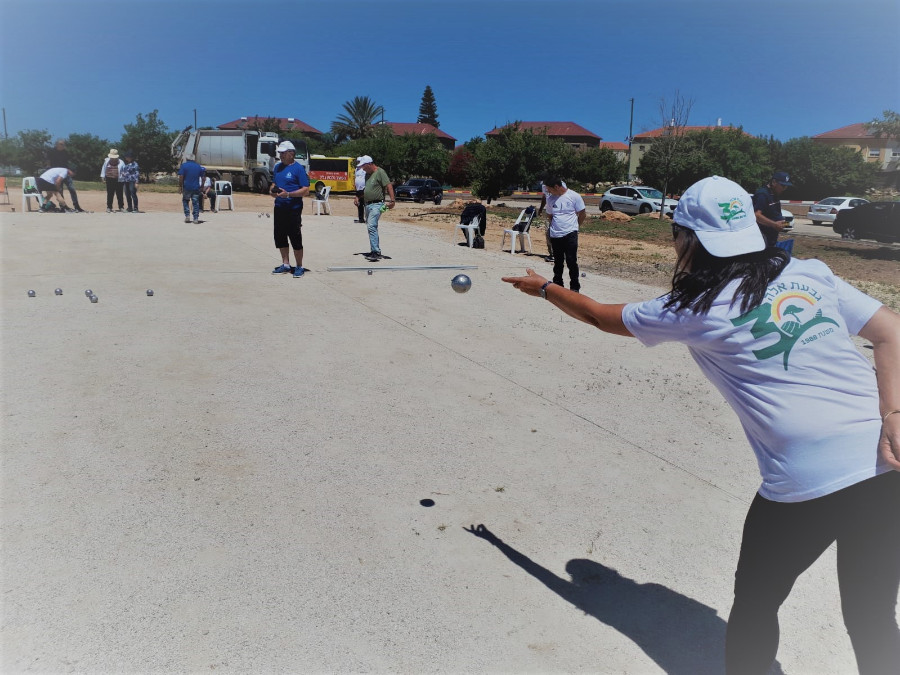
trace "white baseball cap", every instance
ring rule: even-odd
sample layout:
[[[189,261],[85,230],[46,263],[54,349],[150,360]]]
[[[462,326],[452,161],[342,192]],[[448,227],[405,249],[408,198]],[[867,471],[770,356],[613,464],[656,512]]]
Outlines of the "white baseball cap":
[[[294,151],[295,153],[295,148],[293,144],[289,141],[283,141],[277,146],[276,150],[278,154],[288,151]]]
[[[363,155],[357,159],[357,166],[361,166],[368,163],[372,163],[374,162],[373,158],[367,155]]]
[[[738,184],[726,178],[712,175],[692,185],[683,193],[673,214],[673,222],[678,225],[693,230],[705,249],[714,257],[730,257],[763,250],[765,246],[765,241],[757,224],[751,196]]]

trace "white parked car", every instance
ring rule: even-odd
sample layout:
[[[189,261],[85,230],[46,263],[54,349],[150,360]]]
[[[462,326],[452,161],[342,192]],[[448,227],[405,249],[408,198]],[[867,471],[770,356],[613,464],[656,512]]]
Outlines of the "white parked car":
[[[663,199],[663,194],[659,190],[644,186],[617,186],[610,189],[602,195],[600,203],[600,210],[604,212],[612,210],[636,214],[645,214],[659,211],[664,207],[666,215],[671,215],[677,204],[677,200]]]
[[[829,197],[814,204],[810,207],[807,217],[811,220],[813,225],[818,225],[824,222],[829,223],[834,223],[838,212],[847,209],[869,203],[867,199],[848,197]]]

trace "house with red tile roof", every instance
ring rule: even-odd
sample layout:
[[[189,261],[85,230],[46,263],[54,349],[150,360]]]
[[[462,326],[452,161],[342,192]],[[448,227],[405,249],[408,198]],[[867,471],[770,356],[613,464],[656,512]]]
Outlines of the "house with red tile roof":
[[[615,155],[617,160],[625,162],[628,155],[628,145],[621,142],[612,142],[602,141],[599,145],[600,149],[605,148],[612,150]]]
[[[900,170],[900,138],[894,137],[877,137],[868,129],[864,123],[857,123],[812,136],[812,142],[831,147],[847,147],[861,154],[866,162],[877,163],[883,172],[895,172]]]
[[[552,138],[559,138],[569,145],[578,149],[594,148],[599,147],[602,138],[581,126],[571,121],[563,122],[519,121],[495,128],[485,134],[486,137],[497,136],[501,130],[511,127],[517,124],[520,130],[529,130],[535,133],[543,133]]]
[[[296,118],[290,117],[283,118],[279,117],[254,117],[242,117],[236,120],[219,125],[217,129],[244,129],[261,127],[265,124],[270,123],[270,120],[278,123],[278,130],[283,133],[292,132],[299,132],[305,136],[312,137],[321,137],[324,133]]]
[[[386,121],[375,126],[382,125],[391,128],[395,136],[403,136],[408,134],[415,135],[423,135],[434,134],[445,148],[452,151],[456,144],[456,139],[438,128],[430,124],[415,122],[417,123],[388,122]]]

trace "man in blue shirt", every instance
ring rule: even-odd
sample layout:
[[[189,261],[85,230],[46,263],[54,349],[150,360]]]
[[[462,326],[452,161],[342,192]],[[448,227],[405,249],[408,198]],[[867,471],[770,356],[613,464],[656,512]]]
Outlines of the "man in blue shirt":
[[[309,193],[309,178],[303,166],[294,161],[295,148],[290,141],[284,141],[276,147],[281,161],[276,164],[273,170],[273,183],[270,187],[270,193],[275,197],[274,206],[274,235],[275,245],[281,253],[282,264],[273,270],[272,274],[284,274],[292,272],[295,279],[303,276],[306,270],[302,267],[303,251],[301,228],[302,220],[303,197]],[[290,262],[289,242],[294,251],[296,266],[291,269]]]
[[[185,154],[185,161],[178,170],[180,188],[182,192],[182,201],[186,223],[191,223],[191,213],[189,209],[189,203],[192,208],[194,225],[199,223],[200,195],[201,180],[205,175],[205,168],[195,162],[194,154]]]
[[[786,223],[781,212],[780,196],[787,188],[792,186],[789,174],[783,171],[776,171],[767,185],[757,190],[752,197],[753,205],[758,226],[764,237],[767,248],[777,244],[779,233],[783,231]]]

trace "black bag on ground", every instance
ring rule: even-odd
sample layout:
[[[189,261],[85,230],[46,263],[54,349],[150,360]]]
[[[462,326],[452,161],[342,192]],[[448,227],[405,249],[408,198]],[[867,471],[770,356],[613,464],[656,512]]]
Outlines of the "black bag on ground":
[[[474,238],[473,245],[472,247],[476,249],[484,249],[485,245],[484,238],[480,234],[476,234]]]

